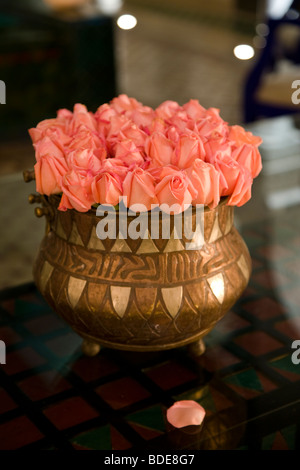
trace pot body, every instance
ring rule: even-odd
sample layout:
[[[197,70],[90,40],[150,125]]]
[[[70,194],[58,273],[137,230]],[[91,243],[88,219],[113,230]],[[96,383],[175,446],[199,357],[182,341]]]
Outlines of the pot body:
[[[34,266],[34,280],[45,299],[62,318],[80,335],[86,340],[113,348],[135,351],[153,351],[173,348],[196,341],[206,335],[240,297],[248,282],[251,271],[251,261],[247,247],[233,224],[234,208],[226,205],[224,201],[213,210],[205,209],[202,214],[203,230],[203,244],[200,249],[187,249],[185,234],[178,238],[178,231],[174,230],[174,215],[170,227],[170,237],[152,239],[149,234],[147,239],[121,238],[101,240],[97,237],[96,228],[100,220],[93,211],[84,214],[71,209],[65,212],[58,211],[55,197],[43,198],[43,205],[48,219],[46,235],[42,241]],[[196,215],[194,210],[190,215],[195,229]],[[130,216],[127,221],[127,227],[135,218]],[[157,222],[161,228],[164,223],[161,219]],[[152,223],[149,212],[149,230]]]

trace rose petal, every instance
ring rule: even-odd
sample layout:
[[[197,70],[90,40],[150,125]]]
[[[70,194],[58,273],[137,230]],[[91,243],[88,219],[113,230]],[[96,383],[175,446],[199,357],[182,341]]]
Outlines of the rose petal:
[[[206,413],[203,407],[196,402],[192,400],[182,400],[174,403],[167,411],[167,419],[175,428],[180,428],[191,425],[201,425]]]

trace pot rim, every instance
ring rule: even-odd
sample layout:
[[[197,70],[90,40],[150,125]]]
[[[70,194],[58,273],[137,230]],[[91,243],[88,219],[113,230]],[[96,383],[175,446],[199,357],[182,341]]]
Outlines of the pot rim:
[[[55,194],[51,194],[50,196],[44,195],[42,195],[45,199],[51,206],[55,206],[57,210],[60,200],[61,195]],[[219,203],[215,208],[211,209],[206,205],[204,207],[204,212],[211,212],[225,205],[227,205],[228,199],[229,201],[229,196],[222,196]],[[68,211],[73,211],[76,213],[80,214],[84,214],[92,216],[96,215],[97,208],[93,207],[91,207],[91,209],[85,212],[80,212],[73,208],[74,209],[68,209]],[[134,218],[137,216],[135,215],[129,215],[128,217]],[[197,209],[193,206],[192,207],[193,213]],[[115,210],[115,212],[118,213],[119,209]],[[151,211],[147,211],[149,215]],[[229,206],[227,207],[231,207],[233,206]],[[138,212],[135,214],[139,214]]]

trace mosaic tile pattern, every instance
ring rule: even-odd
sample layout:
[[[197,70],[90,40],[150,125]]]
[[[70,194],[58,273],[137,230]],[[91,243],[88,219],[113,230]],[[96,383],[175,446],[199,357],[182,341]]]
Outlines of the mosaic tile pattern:
[[[0,449],[99,449],[110,450],[141,449],[149,450],[202,449],[245,449],[252,450],[299,449],[300,398],[300,366],[291,362],[291,344],[294,339],[300,339],[300,313],[297,304],[296,287],[299,282],[300,273],[294,269],[300,256],[297,240],[299,221],[288,213],[279,220],[247,228],[243,232],[252,256],[254,270],[249,286],[239,301],[206,338],[207,350],[203,356],[196,358],[190,356],[186,348],[154,353],[134,353],[103,349],[97,357],[89,358],[82,356],[79,338],[51,310],[31,283],[1,293],[0,337],[7,345],[6,364],[0,365],[0,398],[1,408],[0,425]],[[205,407],[207,413],[202,426],[175,429],[166,421],[166,410],[173,402],[182,399],[193,399]],[[283,246],[279,256],[270,248]],[[282,232],[280,225],[290,229]]]

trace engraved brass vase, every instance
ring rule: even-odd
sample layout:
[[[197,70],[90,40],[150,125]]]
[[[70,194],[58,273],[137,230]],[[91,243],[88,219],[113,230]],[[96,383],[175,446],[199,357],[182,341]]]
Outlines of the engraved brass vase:
[[[226,205],[225,199],[214,210],[204,209],[204,243],[201,249],[185,250],[185,239],[177,239],[172,231],[169,239],[113,239],[100,240],[96,234],[96,227],[99,221],[95,209],[83,214],[71,209],[65,212],[57,211],[57,197],[32,196],[31,202],[42,202],[42,207],[36,208],[37,216],[46,215],[47,228],[34,265],[34,281],[46,300],[53,308],[84,340],[83,349],[86,354],[93,355],[99,351],[101,345],[122,350],[139,351],[153,351],[169,349],[189,344],[201,353],[203,349],[202,339],[226,313],[238,299],[247,285],[251,271],[251,261],[247,247],[233,224],[234,208]]]

